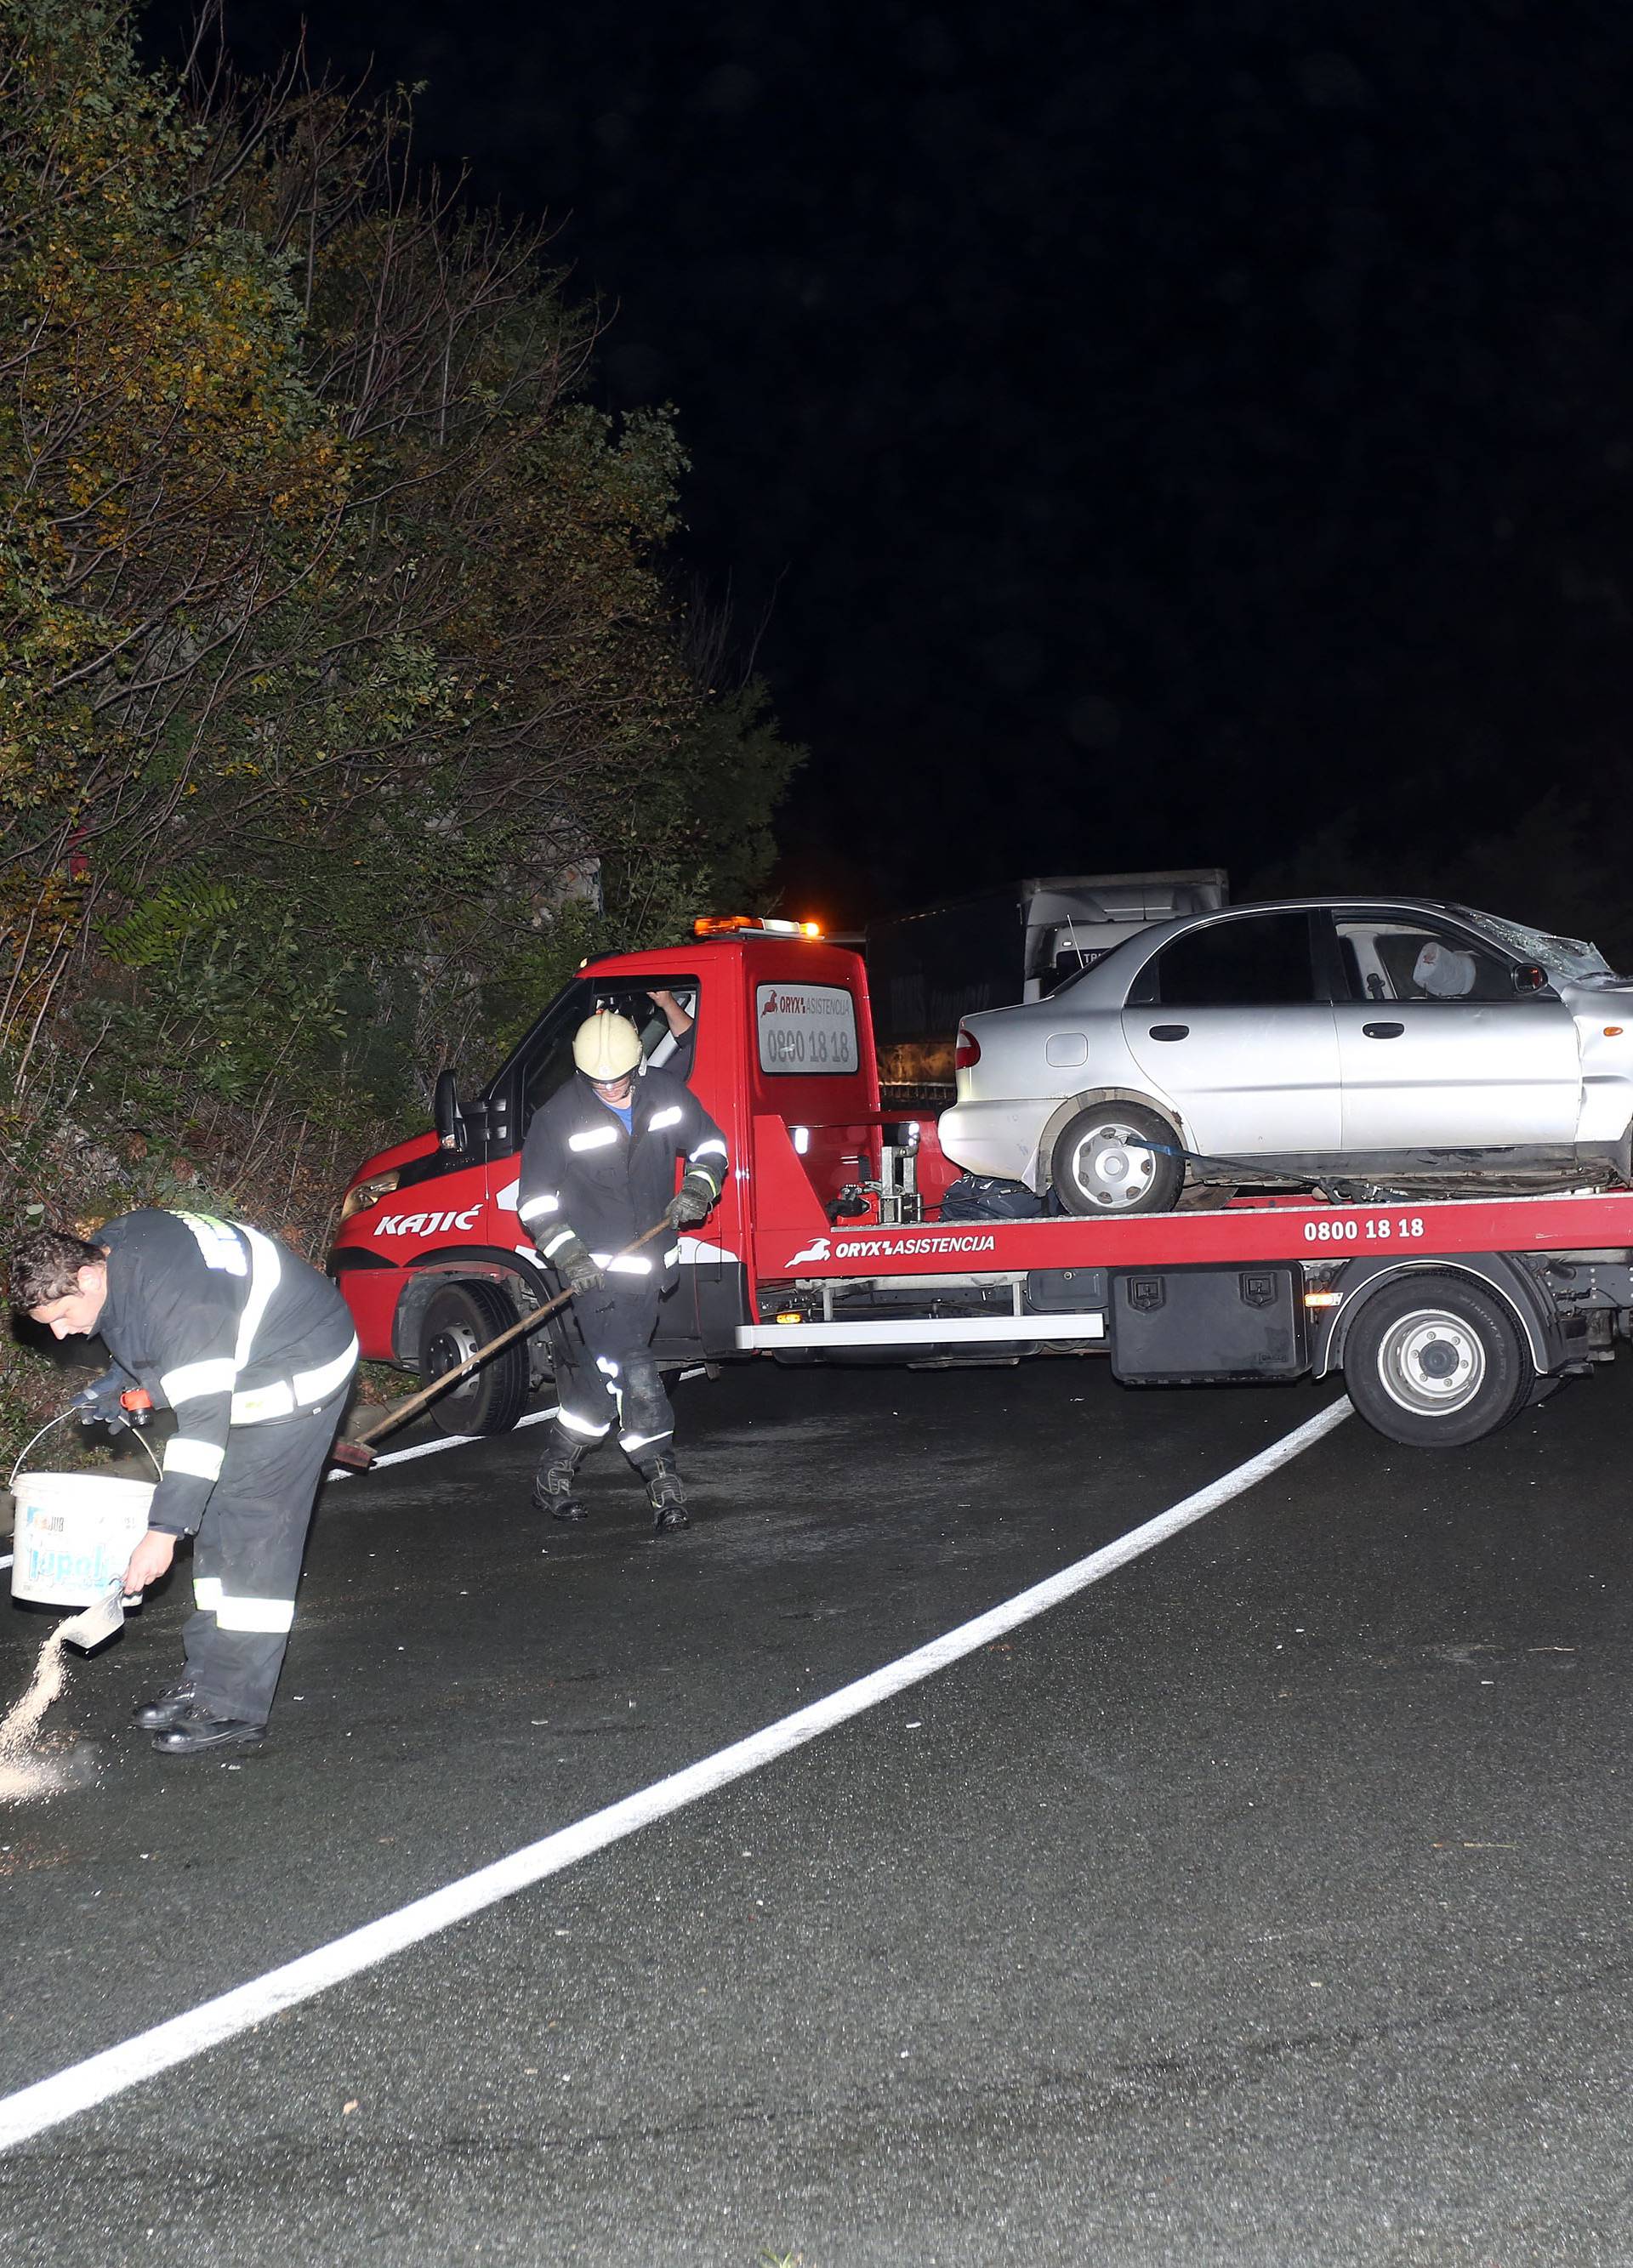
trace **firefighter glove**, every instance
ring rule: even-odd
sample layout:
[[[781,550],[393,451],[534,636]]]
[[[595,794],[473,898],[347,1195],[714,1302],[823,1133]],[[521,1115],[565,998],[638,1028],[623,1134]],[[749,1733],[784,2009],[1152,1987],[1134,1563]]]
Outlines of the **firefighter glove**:
[[[569,1290],[575,1294],[601,1290],[605,1285],[605,1273],[577,1235],[571,1235],[550,1254],[550,1258]]]
[[[70,1406],[78,1414],[82,1425],[102,1424],[113,1431],[127,1427],[130,1421],[121,1402],[122,1394],[133,1383],[125,1373],[115,1367],[101,1374],[73,1396]]]
[[[691,1172],[684,1177],[679,1189],[667,1209],[669,1220],[676,1230],[705,1220],[714,1204],[717,1193],[709,1177]]]

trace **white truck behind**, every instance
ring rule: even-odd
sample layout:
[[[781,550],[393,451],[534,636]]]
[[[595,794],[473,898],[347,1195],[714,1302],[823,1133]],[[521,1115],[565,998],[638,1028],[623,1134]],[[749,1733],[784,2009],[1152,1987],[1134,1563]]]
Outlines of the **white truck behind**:
[[[954,1048],[958,1022],[964,1015],[1046,997],[1063,978],[1093,964],[1130,935],[1152,923],[1218,909],[1229,903],[1228,875],[1223,867],[1155,873],[1051,876],[1027,879],[1009,887],[868,923],[865,947],[883,1091],[890,1102],[951,1101],[955,1091]]]

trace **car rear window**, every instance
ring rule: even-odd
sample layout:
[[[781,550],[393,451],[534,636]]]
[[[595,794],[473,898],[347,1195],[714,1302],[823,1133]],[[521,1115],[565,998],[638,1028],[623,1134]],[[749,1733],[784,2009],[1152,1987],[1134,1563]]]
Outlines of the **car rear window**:
[[[1196,1006],[1261,1006],[1306,1004],[1315,999],[1309,917],[1302,912],[1242,917],[1207,926],[1175,939],[1156,958],[1154,996],[1141,992],[1162,1004]]]

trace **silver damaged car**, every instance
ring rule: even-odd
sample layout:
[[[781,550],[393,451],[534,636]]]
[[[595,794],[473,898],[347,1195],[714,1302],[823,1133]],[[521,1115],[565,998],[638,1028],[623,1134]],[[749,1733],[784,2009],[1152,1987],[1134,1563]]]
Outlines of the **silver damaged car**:
[[[1148,927],[1042,1001],[969,1016],[958,1029],[956,1103],[938,1122],[944,1153],[964,1170],[1021,1182],[1079,1215],[1165,1211],[1175,1203],[1186,1175],[1226,1181],[1238,1165],[1251,1177],[1449,1176],[1587,1167],[1633,1180],[1633,981],[1616,977],[1594,947],[1445,901],[1361,898],[1268,902]]]

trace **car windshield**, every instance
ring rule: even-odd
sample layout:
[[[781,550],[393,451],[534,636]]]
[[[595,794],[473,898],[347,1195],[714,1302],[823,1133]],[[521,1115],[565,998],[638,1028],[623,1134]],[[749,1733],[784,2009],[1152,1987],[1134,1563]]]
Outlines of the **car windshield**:
[[[1470,908],[1458,907],[1459,914],[1519,958],[1539,963],[1553,976],[1569,980],[1612,974],[1609,966],[1592,943],[1558,936]]]

